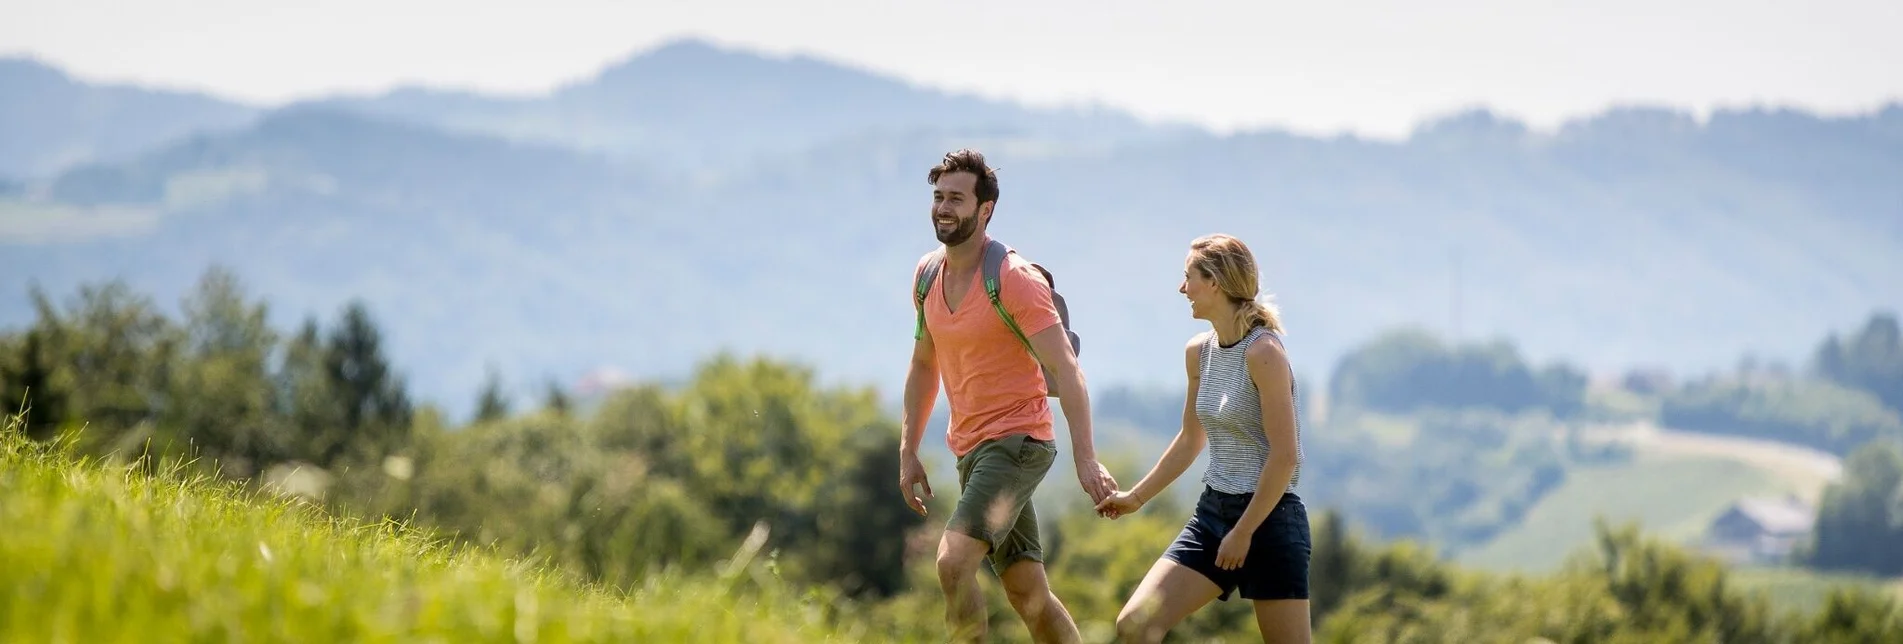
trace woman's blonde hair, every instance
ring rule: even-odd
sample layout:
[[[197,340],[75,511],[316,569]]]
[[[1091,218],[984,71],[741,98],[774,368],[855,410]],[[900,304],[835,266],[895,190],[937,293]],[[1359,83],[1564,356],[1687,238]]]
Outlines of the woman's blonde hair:
[[[1234,236],[1219,233],[1202,236],[1192,241],[1193,264],[1205,278],[1212,280],[1222,292],[1238,305],[1237,322],[1246,331],[1256,326],[1262,326],[1277,334],[1284,333],[1277,308],[1272,301],[1272,297],[1262,297],[1259,292],[1259,275],[1256,262],[1250,249]]]

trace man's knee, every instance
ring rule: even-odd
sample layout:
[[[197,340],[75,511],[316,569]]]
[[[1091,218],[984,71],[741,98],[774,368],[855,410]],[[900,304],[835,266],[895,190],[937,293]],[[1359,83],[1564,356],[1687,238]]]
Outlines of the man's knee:
[[[1021,612],[1040,609],[1051,594],[1047,578],[1042,563],[1031,559],[1024,559],[1011,564],[1004,574],[1000,575],[1000,581],[1009,602]]]
[[[941,540],[936,562],[940,581],[959,580],[973,577],[983,563],[990,547],[986,542],[958,532],[947,531]]]

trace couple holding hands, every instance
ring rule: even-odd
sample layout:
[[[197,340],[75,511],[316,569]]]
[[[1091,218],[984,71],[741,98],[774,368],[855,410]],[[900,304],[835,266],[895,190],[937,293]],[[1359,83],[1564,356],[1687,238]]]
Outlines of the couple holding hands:
[[[1068,420],[1078,479],[1102,516],[1112,519],[1135,512],[1183,474],[1206,445],[1211,452],[1196,509],[1127,601],[1116,621],[1120,642],[1160,642],[1171,628],[1211,601],[1239,595],[1252,603],[1265,642],[1309,642],[1308,574],[1311,542],[1305,507],[1295,493],[1302,459],[1293,375],[1281,343],[1282,328],[1276,310],[1260,301],[1256,262],[1242,241],[1218,233],[1191,241],[1179,290],[1187,299],[1191,315],[1211,325],[1185,346],[1187,392],[1181,430],[1147,475],[1132,488],[1121,490],[1093,453],[1088,398],[1065,308],[1048,273],[985,234],[998,197],[998,179],[981,154],[970,149],[951,152],[927,174],[933,187],[932,218],[940,247],[920,259],[912,285],[919,325],[905,389],[900,483],[905,501],[921,515],[932,492],[917,451],[941,383],[952,407],[947,444],[957,459],[960,494],[939,543],[936,569],[946,601],[946,624],[954,641],[982,641],[986,633],[984,602],[976,575],[987,564],[996,573],[1011,605],[1038,642],[1077,642],[1076,624],[1047,583],[1032,495],[1058,456],[1049,399],[1058,399]]]

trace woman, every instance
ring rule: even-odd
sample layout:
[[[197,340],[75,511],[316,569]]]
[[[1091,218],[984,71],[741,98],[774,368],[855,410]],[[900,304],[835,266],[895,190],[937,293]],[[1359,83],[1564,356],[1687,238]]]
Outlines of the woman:
[[[1124,606],[1116,625],[1125,642],[1160,642],[1167,631],[1213,599],[1227,600],[1236,590],[1252,604],[1265,642],[1308,642],[1310,637],[1308,574],[1311,540],[1305,508],[1295,493],[1302,458],[1293,377],[1281,343],[1282,329],[1277,310],[1258,301],[1258,272],[1251,251],[1236,238],[1215,233],[1192,241],[1180,291],[1189,299],[1192,317],[1209,321],[1212,329],[1193,338],[1186,347],[1188,387],[1182,429],[1151,471],[1133,488],[1107,497],[1096,509],[1112,519],[1137,511],[1185,472],[1207,442],[1212,455],[1202,479],[1205,489],[1183,531],[1158,560]]]

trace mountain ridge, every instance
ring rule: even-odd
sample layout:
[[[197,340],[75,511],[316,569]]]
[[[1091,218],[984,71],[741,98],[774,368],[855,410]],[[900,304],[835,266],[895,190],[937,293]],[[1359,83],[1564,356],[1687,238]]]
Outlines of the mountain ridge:
[[[600,367],[670,378],[713,350],[762,351],[812,361],[832,377],[890,385],[909,345],[911,310],[896,294],[916,258],[929,249],[925,170],[950,148],[983,148],[1004,181],[993,232],[1051,268],[1065,283],[1093,382],[1169,386],[1181,358],[1171,345],[1199,330],[1174,292],[1184,244],[1201,233],[1232,232],[1250,243],[1289,322],[1291,351],[1304,378],[1323,379],[1338,355],[1386,328],[1423,325],[1467,341],[1508,336],[1534,361],[1569,360],[1598,373],[1658,365],[1682,372],[1724,366],[1744,353],[1801,360],[1813,339],[1876,308],[1903,306],[1893,277],[1903,266],[1903,105],[1849,118],[1778,109],[1720,110],[1701,120],[1686,110],[1626,106],[1545,133],[1483,108],[1431,119],[1405,141],[1303,135],[1286,131],[1155,133],[1089,138],[1089,124],[1066,130],[910,121],[744,147],[681,163],[667,153],[630,156],[319,102],[263,111],[246,128],[191,134],[115,160],[101,160],[0,191],[0,301],[20,302],[32,282],[55,294],[119,275],[163,303],[174,302],[209,264],[229,265],[286,317],[329,316],[349,298],[362,296],[386,325],[397,364],[416,373],[420,394],[453,407],[473,398],[485,364],[532,378],[570,379]],[[878,114],[882,107],[839,100],[828,107],[844,114]],[[0,325],[27,323],[28,306],[0,306]]]

